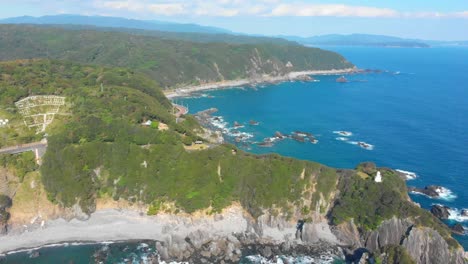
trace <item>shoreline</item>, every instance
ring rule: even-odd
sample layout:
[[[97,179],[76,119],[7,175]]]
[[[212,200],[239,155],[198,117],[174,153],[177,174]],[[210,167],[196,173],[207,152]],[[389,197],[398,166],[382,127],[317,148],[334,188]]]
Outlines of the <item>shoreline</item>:
[[[330,75],[349,74],[358,71],[357,67],[353,67],[353,68],[325,70],[319,70],[303,71],[291,72],[287,74],[279,76],[274,76],[266,75],[258,78],[252,79],[247,78],[235,80],[222,81],[218,82],[214,82],[198,85],[192,85],[184,86],[177,88],[165,91],[163,91],[165,96],[169,99],[173,98],[189,96],[191,93],[203,91],[222,89],[227,88],[231,88],[248,85],[267,83],[272,83],[283,82],[293,80],[300,80],[306,76],[313,75]]]
[[[243,217],[239,214],[241,209],[236,207],[226,208],[224,215],[224,220],[216,221],[211,217],[206,217],[202,218],[181,216],[166,214],[161,214],[153,216],[148,216],[138,211],[130,209],[106,209],[98,210],[92,214],[89,219],[83,221],[75,219],[67,221],[62,218],[48,221],[44,228],[37,228],[26,231],[20,232],[12,230],[6,235],[0,237],[0,255],[5,255],[33,250],[46,247],[60,246],[69,243],[98,244],[109,242],[115,243],[118,242],[146,240],[163,241],[171,241],[173,236],[179,236],[184,237],[200,229],[205,225],[210,225],[214,231],[211,232],[221,235],[228,235],[228,233],[241,231],[247,227],[242,224]]]
[[[240,205],[233,205],[224,209],[220,214],[212,215],[176,215],[164,213],[152,216],[148,216],[138,211],[130,209],[101,209],[92,214],[89,219],[83,221],[75,219],[68,221],[61,218],[48,221],[44,228],[37,228],[22,232],[12,230],[6,235],[0,237],[0,256],[4,256],[17,253],[37,250],[41,248],[79,245],[84,244],[96,244],[115,243],[131,241],[159,241],[168,248],[174,246],[183,252],[188,245],[185,241],[186,236],[190,238],[194,244],[203,244],[208,241],[227,238],[231,239],[234,234],[253,234],[257,233],[254,227],[255,223]],[[307,243],[294,240],[294,235],[296,231],[296,222],[279,218],[275,224],[270,224],[268,215],[260,218],[262,223],[259,238],[263,241],[268,241],[273,244],[281,244],[287,236],[290,243]],[[314,241],[319,239],[336,245],[340,242],[332,233],[327,223],[321,219],[317,219],[313,223],[309,223],[306,229],[315,235]]]

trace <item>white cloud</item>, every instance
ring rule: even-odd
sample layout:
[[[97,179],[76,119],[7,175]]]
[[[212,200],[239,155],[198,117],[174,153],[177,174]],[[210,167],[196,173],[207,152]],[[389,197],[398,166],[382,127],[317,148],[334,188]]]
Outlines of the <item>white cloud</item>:
[[[144,10],[145,8],[145,4],[137,0],[128,0],[126,1],[109,1],[99,2],[96,4],[98,7],[102,7],[110,9],[122,10],[126,10],[134,12],[139,12]]]
[[[273,9],[269,15],[274,16],[305,16],[309,17],[316,16],[324,16],[347,17],[394,17],[398,16],[398,12],[394,10],[386,8],[379,8],[363,6],[352,6],[339,4],[327,5],[305,4],[280,4]]]
[[[458,12],[452,13],[451,12],[450,17],[465,18],[468,18],[468,11],[461,11],[463,12]]]
[[[155,15],[172,16],[183,15],[221,17],[246,16],[301,17],[364,17],[397,18],[468,18],[468,11],[453,12],[449,13],[429,12],[410,12],[400,11],[389,8],[380,8],[369,6],[359,6],[340,4],[311,4],[301,0],[296,1],[280,0],[171,0],[93,0],[95,6],[105,12],[114,10],[119,11],[127,11],[132,12],[136,15],[147,15],[151,14]]]
[[[173,15],[177,15],[186,14],[187,10],[186,9],[182,3],[164,3],[160,4],[152,4],[148,6],[148,9],[154,14],[171,16]]]

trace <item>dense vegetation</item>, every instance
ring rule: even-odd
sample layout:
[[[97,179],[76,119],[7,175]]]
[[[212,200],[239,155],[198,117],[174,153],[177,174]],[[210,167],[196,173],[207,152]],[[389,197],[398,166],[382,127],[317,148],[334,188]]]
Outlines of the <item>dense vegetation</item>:
[[[444,237],[450,246],[458,247],[457,243],[451,236],[451,232],[445,225],[426,210],[420,208],[409,202],[408,191],[405,183],[395,171],[385,168],[379,168],[384,180],[380,183],[376,183],[374,180],[377,170],[374,163],[364,163],[359,165],[355,171],[348,171],[347,175],[342,177],[338,186],[340,192],[336,199],[333,207],[329,214],[332,223],[339,224],[350,219],[354,219],[354,223],[360,228],[365,231],[376,229],[380,225],[382,221],[396,216],[400,218],[412,218],[417,225],[426,226],[430,227],[438,231],[440,235]]]
[[[235,149],[228,145],[195,152],[187,152],[181,143],[189,136],[193,140],[197,137],[192,131],[196,125],[189,116],[185,121],[176,125],[170,104],[153,82],[146,77],[121,68],[108,68],[92,66],[83,66],[59,61],[35,60],[27,61],[0,63],[0,69],[3,74],[0,83],[1,104],[10,105],[11,115],[16,113],[11,103],[22,97],[35,94],[54,94],[67,96],[69,115],[64,115],[47,129],[49,145],[41,167],[42,179],[51,200],[69,206],[79,202],[85,211],[91,212],[97,195],[104,195],[155,204],[162,202],[175,202],[177,209],[190,212],[211,206],[215,212],[238,200],[254,215],[259,215],[261,208],[277,207],[288,213],[288,203],[293,202],[301,209],[303,191],[315,181],[318,192],[306,194],[317,203],[320,199],[320,192],[325,200],[330,196],[337,180],[337,174],[334,170],[315,163],[295,160],[274,155],[264,156],[251,155]],[[139,124],[146,119],[158,120],[169,125],[170,130],[160,131],[153,127],[144,127]]]
[[[0,60],[7,60],[41,58],[48,58],[73,61],[81,63],[123,67],[130,68],[137,72],[145,74],[159,83],[161,87],[172,87],[178,84],[196,84],[200,82],[226,80],[255,76],[259,74],[280,74],[290,71],[340,69],[353,66],[341,56],[333,52],[296,45],[279,45],[264,43],[255,44],[199,43],[163,39],[156,37],[137,35],[118,32],[109,32],[86,30],[69,30],[54,28],[14,25],[0,25]],[[287,67],[288,62],[292,63],[293,67]]]
[[[25,153],[18,154],[0,155],[0,167],[7,168],[14,171],[16,176],[22,181],[25,175],[30,172],[34,171],[38,169],[38,165],[37,165],[35,160],[35,156],[33,152],[23,152]]]
[[[209,43],[214,42],[236,44],[261,44],[290,45],[297,45],[296,42],[280,38],[239,35],[224,33],[212,33],[190,32],[184,32],[166,31],[142,29],[115,27],[101,27],[81,25],[47,25],[40,25],[46,27],[61,28],[73,30],[91,30],[113,32],[124,32],[130,34],[157,37],[162,39],[177,40],[200,43]]]
[[[391,264],[414,264],[416,263],[408,253],[405,248],[401,246],[391,245],[392,246],[387,246],[382,249],[381,251],[386,253],[385,263],[378,257],[376,260],[376,264],[384,263]]]

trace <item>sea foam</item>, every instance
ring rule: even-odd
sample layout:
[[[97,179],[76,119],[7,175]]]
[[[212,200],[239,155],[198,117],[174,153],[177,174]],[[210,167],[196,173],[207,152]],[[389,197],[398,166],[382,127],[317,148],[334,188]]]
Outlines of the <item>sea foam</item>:
[[[334,134],[336,134],[346,137],[352,136],[353,134],[352,132],[346,131],[333,131]]]
[[[466,216],[462,215],[462,210],[455,208],[451,208],[447,211],[449,211],[449,215],[448,219],[453,220],[459,222],[467,222],[468,220],[468,216]],[[466,210],[468,209],[463,209]]]
[[[396,169],[396,171],[401,173],[405,176],[407,180],[413,180],[417,178],[418,177],[416,173],[412,172],[399,169]]]
[[[450,190],[449,189],[444,187],[440,187],[435,190],[439,195],[439,198],[443,200],[450,201],[451,201],[458,197]]]
[[[336,140],[341,141],[346,141],[349,139],[345,137],[337,137]]]
[[[246,258],[250,263],[261,264],[281,264],[286,263],[309,264],[315,263],[320,264],[330,264],[336,262],[336,256],[328,255],[322,255],[314,257],[308,256],[285,256],[283,255],[279,256],[275,256],[270,259],[268,259],[259,255],[255,255],[251,256],[247,256]]]

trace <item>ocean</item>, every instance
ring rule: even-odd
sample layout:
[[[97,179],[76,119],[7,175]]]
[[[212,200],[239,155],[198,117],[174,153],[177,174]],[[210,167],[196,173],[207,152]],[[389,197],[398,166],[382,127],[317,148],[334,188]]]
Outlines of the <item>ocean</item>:
[[[418,178],[407,182],[409,186],[423,187],[431,184],[440,185],[450,190],[440,199],[431,199],[424,196],[411,194],[412,199],[428,210],[432,204],[443,204],[453,208],[449,225],[458,222],[468,227],[468,217],[460,217],[460,211],[468,206],[468,193],[465,189],[468,185],[468,81],[466,73],[468,69],[468,47],[399,48],[351,47],[326,47],[343,55],[359,68],[377,70],[368,73],[345,76],[349,83],[336,83],[337,76],[315,76],[316,82],[288,82],[271,85],[212,91],[196,95],[192,98],[176,99],[177,103],[188,106],[191,114],[212,107],[219,109],[214,115],[222,117],[215,125],[226,128],[227,140],[250,152],[259,153],[274,153],[322,163],[332,167],[351,168],[364,161],[373,161],[379,166],[415,172]],[[297,131],[312,133],[319,142],[313,144],[289,140],[277,141],[269,148],[257,144],[274,135],[276,131],[287,134]],[[468,250],[468,236],[454,236],[464,247]],[[339,131],[351,132],[350,136],[339,135]],[[233,128],[234,121],[245,127]],[[250,119],[260,123],[256,126],[250,125]],[[361,147],[358,142],[370,144],[365,148]]]
[[[316,82],[287,82],[278,84],[203,92],[193,97],[174,99],[175,103],[187,105],[191,114],[213,107],[218,109],[216,115],[221,117],[216,125],[225,128],[227,140],[245,150],[255,153],[276,153],[297,158],[315,161],[334,167],[351,168],[364,161],[373,161],[378,165],[413,172],[417,175],[416,179],[408,181],[409,186],[423,187],[430,184],[440,185],[451,191],[441,199],[433,199],[420,195],[411,194],[412,199],[428,210],[432,204],[439,203],[453,208],[450,225],[457,221],[468,227],[468,218],[460,217],[460,211],[468,206],[468,192],[464,192],[468,182],[468,81],[466,73],[468,69],[468,47],[440,47],[420,49],[406,48],[340,47],[326,48],[340,53],[360,68],[378,70],[367,73],[346,76],[348,83],[336,83],[337,76],[315,76]],[[141,243],[132,242],[111,245],[69,245],[62,247],[40,249],[41,256],[31,260],[27,252],[10,255],[0,263],[53,263],[49,260],[59,259],[66,263],[89,263],[102,250],[110,251],[112,258],[104,263],[123,262],[130,259],[142,260],[155,248],[141,247]],[[269,148],[257,145],[266,138],[273,137],[276,131],[287,134],[297,131],[312,133],[318,142],[314,144],[289,139],[273,143]],[[464,247],[468,250],[468,236],[454,236]],[[234,128],[234,122],[238,122],[242,127]],[[250,120],[258,121],[258,125],[251,125]],[[339,135],[339,131],[351,132],[345,135]],[[358,142],[369,144],[360,146]]]

